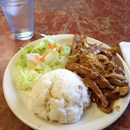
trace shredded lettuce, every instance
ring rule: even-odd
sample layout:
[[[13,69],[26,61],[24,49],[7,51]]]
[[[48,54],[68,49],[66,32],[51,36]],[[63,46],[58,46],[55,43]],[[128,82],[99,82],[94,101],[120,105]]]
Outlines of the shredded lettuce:
[[[22,90],[28,90],[32,89],[33,85],[33,83],[38,77],[47,72],[60,68],[64,68],[68,60],[68,58],[67,58],[69,55],[71,50],[70,45],[66,44],[68,43],[59,44],[55,41],[54,41],[52,37],[48,36],[47,36],[43,34],[44,38],[39,42],[35,44],[31,44],[29,45],[25,48],[21,48],[21,50],[19,54],[17,59],[16,59],[12,70],[12,74],[14,82],[19,89]]]
[[[25,68],[20,67],[22,66],[15,66],[17,67],[13,68],[12,74],[13,76],[14,82],[18,87],[19,89],[24,90],[30,90],[28,89],[32,88],[32,84],[34,80],[35,79],[39,76],[38,72],[34,71],[36,70]]]

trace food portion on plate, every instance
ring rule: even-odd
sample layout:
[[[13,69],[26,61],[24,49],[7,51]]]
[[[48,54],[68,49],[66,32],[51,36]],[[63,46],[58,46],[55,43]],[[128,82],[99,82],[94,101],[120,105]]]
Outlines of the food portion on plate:
[[[89,88],[92,101],[96,103],[99,109],[106,113],[111,113],[113,110],[113,105],[114,101],[122,97],[126,96],[129,92],[129,83],[127,79],[126,78],[124,70],[120,67],[118,66],[114,60],[114,58],[116,54],[116,49],[114,48],[106,48],[102,47],[102,45],[91,44],[86,41],[87,37],[82,35],[83,36],[75,36],[71,47],[71,53],[69,57],[69,61],[66,66],[66,69],[68,69],[76,73],[80,76],[81,76],[84,82]]]
[[[61,123],[73,123],[78,122],[83,114],[85,109],[90,105],[89,109],[91,109],[90,102],[96,103],[98,108],[105,113],[111,113],[113,110],[113,105],[116,100],[125,96],[129,93],[129,84],[127,80],[123,69],[119,66],[118,66],[114,60],[114,56],[116,55],[116,48],[103,48],[102,44],[98,45],[87,42],[87,36],[81,35],[74,35],[72,44],[68,43],[64,43],[60,44],[53,39],[53,37],[49,36],[43,35],[44,37],[41,41],[34,44],[30,44],[24,48],[22,48],[16,60],[12,69],[13,80],[15,84],[20,90],[25,91],[32,90],[31,97],[31,108],[33,112],[43,119]]]
[[[60,123],[74,123],[79,121],[82,115],[84,110],[90,105],[90,97],[88,93],[88,89],[83,82],[80,77],[76,74],[66,69],[57,69],[46,73],[42,76],[36,81],[32,90],[31,107],[33,112],[39,116],[40,117],[46,120],[53,121]]]
[[[43,39],[39,42],[35,44],[31,44],[24,48],[21,48],[19,55],[14,64],[14,66],[12,70],[13,79],[16,85],[17,86],[22,90],[31,90],[32,88],[33,83],[38,77],[47,72],[60,68],[64,68],[68,60],[67,56],[70,54],[70,45],[69,45],[66,43],[59,44],[50,37],[45,35],[45,38]]]

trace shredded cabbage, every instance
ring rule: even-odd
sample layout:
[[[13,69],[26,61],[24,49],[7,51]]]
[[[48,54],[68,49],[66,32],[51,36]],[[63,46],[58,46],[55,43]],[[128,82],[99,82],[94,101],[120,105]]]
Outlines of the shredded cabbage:
[[[33,83],[37,78],[43,74],[52,70],[60,68],[64,68],[68,60],[67,56],[70,54],[71,48],[70,50],[70,45],[65,44],[67,43],[59,44],[55,41],[49,36],[43,35],[45,38],[38,43],[29,45],[25,48],[22,48],[18,57],[15,61],[15,63],[13,67],[12,72],[13,79],[17,87],[22,90],[28,90],[32,89],[33,85]],[[60,51],[59,49],[60,47]]]

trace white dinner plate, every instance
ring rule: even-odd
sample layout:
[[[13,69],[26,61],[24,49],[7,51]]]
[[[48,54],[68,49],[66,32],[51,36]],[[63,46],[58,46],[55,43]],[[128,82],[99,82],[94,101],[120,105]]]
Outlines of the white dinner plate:
[[[3,80],[3,89],[5,98],[8,104],[8,105],[14,114],[23,122],[27,125],[34,129],[39,130],[100,130],[105,128],[110,125],[114,122],[123,114],[129,103],[130,98],[130,94],[125,97],[120,99],[115,102],[114,107],[114,109],[116,106],[120,106],[120,110],[118,111],[115,109],[114,110],[112,113],[108,114],[106,114],[101,111],[97,108],[95,104],[92,104],[91,107],[86,110],[85,110],[84,114],[81,119],[78,123],[70,124],[63,125],[63,124],[54,123],[48,122],[44,120],[39,118],[35,115],[32,112],[30,106],[30,96],[17,89],[18,88],[14,86],[12,79],[11,73],[12,67],[16,58],[17,58],[20,51],[12,58],[12,59],[6,68]],[[57,43],[60,43],[67,42],[71,44],[74,35],[70,34],[62,34],[58,35],[54,35],[53,38],[59,42]],[[129,81],[130,83],[130,73],[126,64],[123,60],[118,54],[117,56],[117,62],[124,67],[127,78]],[[101,42],[92,38],[89,38],[88,36],[87,40],[92,43],[101,44]],[[35,44],[41,40],[41,39],[38,40],[31,43],[29,44]],[[110,47],[105,44],[104,45],[106,47]]]

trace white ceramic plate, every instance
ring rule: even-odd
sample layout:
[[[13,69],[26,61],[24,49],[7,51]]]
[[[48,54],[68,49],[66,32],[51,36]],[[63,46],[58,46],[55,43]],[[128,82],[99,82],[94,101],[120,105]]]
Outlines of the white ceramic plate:
[[[60,124],[56,123],[51,123],[41,119],[32,113],[30,106],[30,97],[21,91],[18,90],[14,85],[12,81],[11,70],[15,60],[17,58],[19,51],[12,59],[6,68],[3,80],[3,87],[4,95],[9,106],[13,113],[23,122],[27,125],[34,129],[41,130],[86,130],[84,129],[91,130],[100,130],[108,126],[117,120],[123,113],[127,107],[129,103],[130,98],[130,94],[128,95],[124,98],[120,99],[115,103],[114,107],[118,105],[119,107],[120,105],[120,109],[119,111],[113,110],[115,111],[110,114],[106,114],[102,112],[97,108],[95,104],[91,104],[93,105],[88,109],[85,112],[81,119],[78,123],[65,125]],[[74,35],[70,34],[60,34],[62,35],[57,35],[53,36],[55,40],[57,40],[59,43],[68,42],[71,44]],[[117,59],[119,63],[123,65],[126,73],[126,75],[130,83],[130,73],[128,70],[128,68],[125,63],[119,55],[118,54],[116,59]],[[96,40],[92,38],[87,38],[88,42],[96,43],[97,44],[101,44],[101,42]],[[31,44],[35,44],[41,40],[41,39],[38,40],[31,43]],[[108,46],[104,44],[105,47],[109,47]]]

